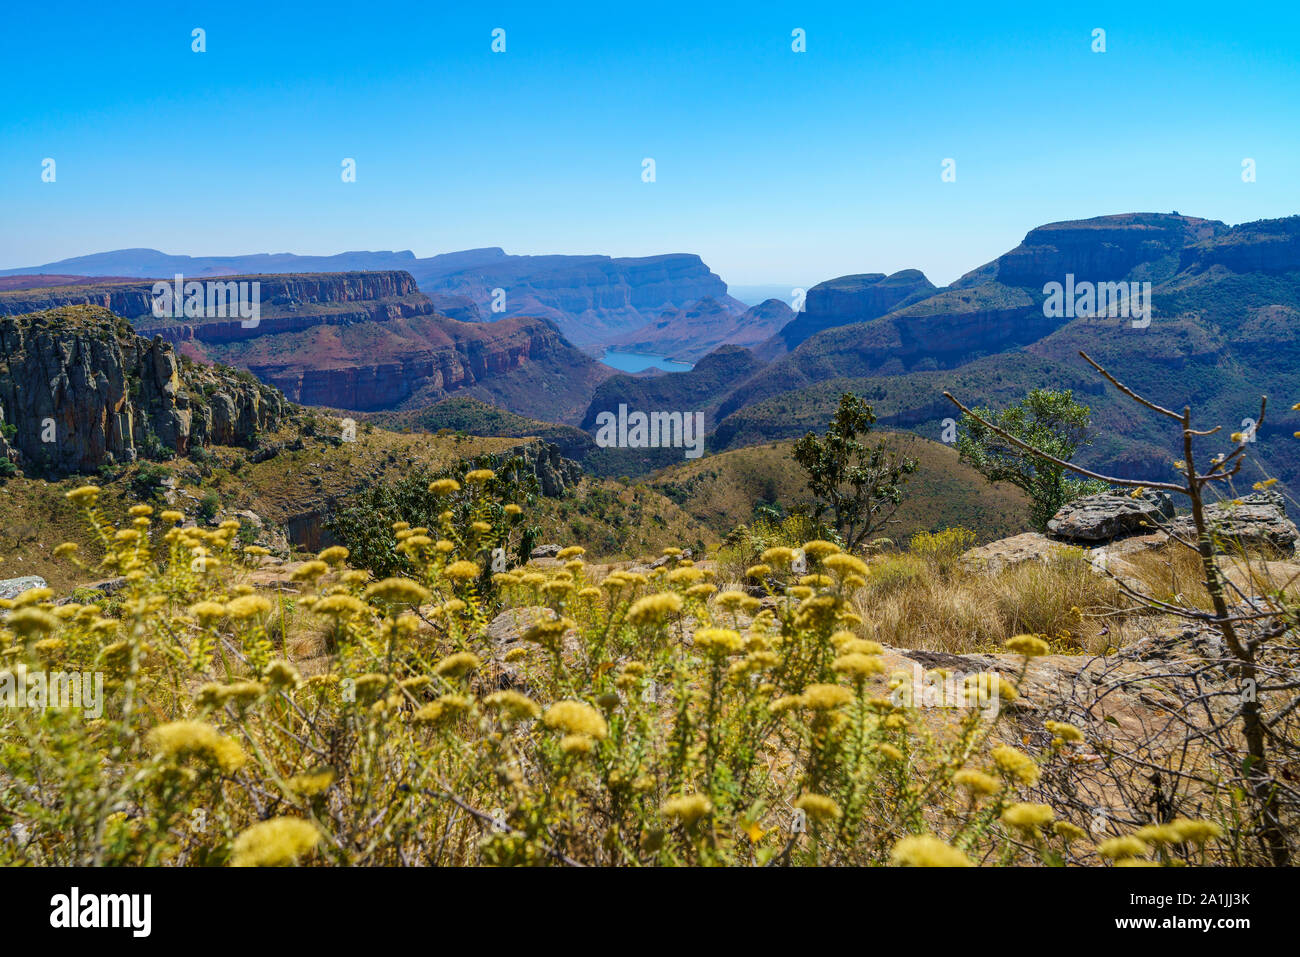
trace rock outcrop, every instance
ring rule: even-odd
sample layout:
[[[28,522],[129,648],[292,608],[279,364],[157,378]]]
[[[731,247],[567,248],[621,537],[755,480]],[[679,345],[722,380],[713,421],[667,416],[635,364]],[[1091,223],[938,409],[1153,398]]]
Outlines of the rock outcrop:
[[[559,448],[552,443],[538,440],[511,451],[510,455],[521,455],[532,469],[537,478],[542,494],[547,497],[558,497],[571,490],[580,480],[584,471],[579,464],[562,456]]]
[[[0,403],[4,421],[15,429],[8,441],[13,459],[56,472],[87,472],[105,465],[175,452],[182,454],[197,446],[247,444],[259,431],[275,428],[291,410],[280,393],[235,370],[185,365],[161,336],[149,340],[134,334],[127,323],[101,306],[69,306],[33,314],[0,318]]]
[[[1239,499],[1212,504],[1206,508],[1206,518],[1212,530],[1212,535],[1217,547],[1226,549],[1263,547],[1287,555],[1294,554],[1300,541],[1300,530],[1286,514],[1284,500],[1280,494],[1267,489]],[[1174,526],[1175,533],[1190,540],[1195,539],[1195,527],[1190,515],[1179,517]]]
[[[1168,525],[1175,512],[1172,500],[1167,493],[1148,490],[1136,498],[1126,494],[1104,493],[1082,497],[1066,504],[1046,523],[1049,534],[1062,539],[1095,542],[1112,540],[1128,533],[1147,533]]]
[[[1048,523],[1048,534],[1027,532],[970,549],[962,557],[963,564],[972,569],[993,573],[1033,561],[1047,562],[1071,546],[1081,549],[1096,571],[1131,580],[1136,572],[1130,560],[1136,554],[1168,546],[1172,535],[1193,543],[1197,534],[1190,514],[1176,516],[1172,499],[1162,492],[1148,490],[1136,499],[1126,494],[1105,493],[1083,497],[1065,505]],[[1230,553],[1240,549],[1294,555],[1300,546],[1300,529],[1286,516],[1283,498],[1276,492],[1265,490],[1241,499],[1211,504],[1205,508],[1217,551]],[[1288,580],[1291,575],[1280,575],[1278,580]]]

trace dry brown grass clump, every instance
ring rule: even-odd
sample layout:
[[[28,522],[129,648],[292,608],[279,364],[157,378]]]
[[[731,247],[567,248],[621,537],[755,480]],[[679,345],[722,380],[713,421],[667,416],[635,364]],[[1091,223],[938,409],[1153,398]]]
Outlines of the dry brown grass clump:
[[[940,650],[958,654],[993,650],[1014,635],[1026,633],[1047,635],[1059,652],[1098,652],[1115,643],[1114,616],[1126,602],[1113,581],[1095,572],[1086,557],[1077,551],[1063,550],[1045,562],[1030,562],[992,573],[946,564],[908,552],[883,556],[872,562],[868,585],[857,597],[857,613],[874,624],[877,640],[893,646]]]

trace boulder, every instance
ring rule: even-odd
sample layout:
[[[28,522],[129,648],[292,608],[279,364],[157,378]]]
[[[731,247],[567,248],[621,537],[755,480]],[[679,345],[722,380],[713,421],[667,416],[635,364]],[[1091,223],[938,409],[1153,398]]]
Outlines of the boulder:
[[[1066,504],[1047,523],[1048,534],[1061,539],[1099,542],[1111,540],[1130,533],[1148,533],[1168,524],[1174,515],[1174,505],[1168,494],[1155,491],[1145,491],[1138,497],[1108,492],[1083,497]]]
[[[1216,544],[1219,549],[1238,547],[1267,547],[1285,555],[1296,553],[1300,530],[1286,515],[1284,501],[1281,495],[1271,490],[1266,489],[1251,495],[1206,506],[1206,517],[1211,526]],[[1190,540],[1195,537],[1195,527],[1190,515],[1180,516],[1174,524],[1174,532]]]
[[[530,553],[530,559],[540,559],[549,558],[554,559],[562,549],[562,546],[555,544],[545,544],[535,547]]]
[[[996,541],[971,549],[963,554],[962,563],[973,569],[993,573],[1031,561],[1045,561],[1052,552],[1062,549],[1062,545],[1037,532],[1028,532]]]
[[[38,576],[25,576],[10,579],[0,580],[0,599],[13,599],[24,592],[34,588],[41,588],[48,587],[46,581]]]

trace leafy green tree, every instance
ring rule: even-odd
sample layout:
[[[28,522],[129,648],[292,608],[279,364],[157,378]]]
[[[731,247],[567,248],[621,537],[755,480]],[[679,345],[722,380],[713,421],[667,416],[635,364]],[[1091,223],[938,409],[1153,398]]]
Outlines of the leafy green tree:
[[[1075,478],[1062,467],[1030,454],[1012,444],[984,423],[963,413],[956,445],[960,460],[969,464],[986,477],[990,483],[1007,482],[1021,489],[1031,498],[1031,523],[1040,531],[1045,530],[1048,520],[1065,504],[1079,497],[1104,491],[1109,487],[1105,482]],[[1017,404],[999,413],[983,407],[972,410],[976,415],[1025,443],[1064,461],[1070,461],[1080,447],[1090,444],[1091,408],[1074,400],[1071,390],[1034,389]]]
[[[872,407],[852,393],[844,393],[823,439],[811,431],[794,444],[793,457],[808,475],[808,489],[816,499],[812,518],[818,521],[828,515],[849,551],[856,550],[868,537],[886,523],[901,503],[905,484],[918,467],[916,460],[907,456],[902,449],[881,443],[868,447],[861,439],[869,434],[876,420]]]

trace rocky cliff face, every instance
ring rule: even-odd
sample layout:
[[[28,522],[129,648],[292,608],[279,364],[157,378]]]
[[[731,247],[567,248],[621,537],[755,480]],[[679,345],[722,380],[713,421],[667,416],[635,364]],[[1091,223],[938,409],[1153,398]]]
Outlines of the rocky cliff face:
[[[324,306],[353,306],[337,312],[336,321],[357,321],[378,311],[397,312],[406,315],[433,315],[435,306],[420,292],[411,274],[400,271],[315,274],[265,275],[237,275],[214,277],[185,276],[186,280],[233,282],[260,282],[262,321],[327,315],[330,311],[318,308]],[[220,327],[232,325],[224,320],[158,320],[152,314],[154,280],[60,285],[0,292],[0,314],[21,314],[68,305],[97,305],[131,320],[145,330],[162,332],[166,338],[194,337],[194,327],[210,324]],[[191,330],[187,333],[172,333],[172,327]],[[172,275],[156,280],[172,282]]]
[[[362,325],[327,333],[316,327],[282,342],[256,341],[225,350],[204,349],[204,353],[247,368],[298,403],[364,411],[397,408],[417,395],[422,402],[435,401],[457,391],[506,374],[554,354],[569,354],[576,366],[595,364],[565,343],[555,330],[537,320],[518,318],[478,324],[461,323],[439,317],[387,322],[380,328]]]
[[[184,453],[199,445],[247,443],[259,431],[276,427],[291,410],[280,393],[227,369],[184,368],[170,344],[158,336],[151,340],[134,335],[127,323],[100,306],[69,306],[33,314],[0,318],[0,405],[5,423],[14,430],[0,453],[21,465],[34,465],[60,472],[90,471],[106,464],[134,461],[142,455]]]
[[[701,299],[710,298],[744,309],[728,297],[726,284],[696,255],[682,254],[617,259],[601,256],[503,256],[462,266],[460,262],[441,262],[412,269],[425,293],[461,295],[474,301],[483,317],[528,315],[550,319],[568,340],[580,346],[604,344],[620,335],[658,319],[664,311],[683,309]],[[495,290],[501,290],[503,311],[492,313]]]
[[[435,401],[465,387],[492,389],[497,379],[508,378],[501,388],[511,395],[529,392],[533,398],[521,411],[556,417],[580,414],[590,396],[569,394],[589,380],[595,382],[609,372],[571,346],[544,320],[516,317],[484,323],[473,300],[453,294],[423,295],[405,270],[363,273],[220,276],[222,282],[259,281],[262,316],[256,324],[223,317],[156,318],[152,314],[152,281],[14,289],[0,294],[0,314],[31,308],[88,303],[129,318],[142,335],[163,338],[192,360],[246,369],[285,392],[291,401],[361,411],[397,408],[404,403]],[[446,317],[440,309],[464,317],[464,322]],[[451,257],[452,266],[464,266],[462,259]]]

